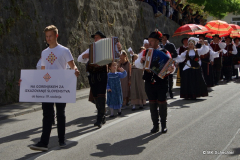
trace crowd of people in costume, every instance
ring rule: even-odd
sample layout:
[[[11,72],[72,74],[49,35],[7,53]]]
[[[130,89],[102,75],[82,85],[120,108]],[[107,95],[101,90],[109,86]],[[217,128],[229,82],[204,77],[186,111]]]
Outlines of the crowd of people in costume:
[[[160,17],[158,16],[164,15],[169,18],[171,19],[180,25],[191,24],[198,24],[205,25],[206,21],[207,21],[199,12],[199,11],[194,12],[190,5],[188,4],[184,6],[181,2],[183,1],[181,0],[139,0],[147,3],[153,8],[153,12],[155,17]]]
[[[169,91],[170,98],[173,98],[174,94],[172,90],[173,84],[173,75],[177,69],[177,76],[176,85],[180,87],[180,98],[189,99],[194,99],[201,97],[208,96],[208,87],[212,87],[219,84],[220,79],[224,79],[226,83],[232,80],[233,74],[238,78],[240,63],[240,48],[238,37],[233,42],[231,37],[220,38],[219,35],[214,35],[212,41],[205,40],[205,35],[200,35],[197,37],[183,38],[181,42],[183,45],[177,49],[173,43],[169,42],[169,34],[155,30],[145,39],[137,54],[134,53],[132,49],[129,49],[129,54],[123,49],[120,42],[116,45],[120,55],[119,60],[106,65],[101,66],[89,63],[89,47],[78,58],[78,62],[86,64],[86,69],[88,73],[88,78],[90,86],[90,93],[89,100],[95,104],[97,111],[97,118],[94,126],[101,128],[106,122],[106,103],[110,110],[109,118],[115,117],[114,110],[117,110],[117,115],[122,115],[122,109],[126,109],[127,105],[131,103],[133,112],[137,107],[142,110],[148,99],[153,128],[149,131],[154,134],[160,130],[159,123],[161,126],[161,133],[167,133],[167,96]],[[79,72],[74,62],[73,57],[69,49],[57,43],[58,33],[58,29],[52,25],[44,29],[47,42],[50,45],[43,51],[41,56],[44,57],[40,61],[41,69],[67,69],[67,65],[71,69],[75,70],[75,75],[79,76]],[[150,71],[144,69],[144,64],[146,60],[146,55],[149,48],[161,51],[164,54],[173,59],[175,63],[170,66],[166,72],[165,77],[161,78],[156,74]],[[43,127],[41,139],[38,143],[30,146],[30,149],[44,151],[48,150],[48,145],[54,117],[54,103],[42,103],[43,113]],[[60,147],[65,147],[65,122],[66,124],[65,111],[66,103],[56,103],[57,126],[58,130],[59,143]],[[90,37],[96,42],[107,37],[100,31],[98,31]],[[45,57],[53,52],[56,53],[56,59],[53,63],[49,63]]]

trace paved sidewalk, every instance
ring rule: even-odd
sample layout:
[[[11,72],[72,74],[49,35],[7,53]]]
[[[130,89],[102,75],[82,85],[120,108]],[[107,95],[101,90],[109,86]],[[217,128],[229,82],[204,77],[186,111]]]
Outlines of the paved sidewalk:
[[[9,104],[11,105],[0,106],[0,120],[2,120],[14,117],[28,113],[34,112],[42,109],[41,107],[41,103],[22,103],[18,102],[20,103]],[[76,100],[85,99],[83,98],[88,98],[90,90],[91,89],[87,88],[85,89],[77,90],[76,95]]]

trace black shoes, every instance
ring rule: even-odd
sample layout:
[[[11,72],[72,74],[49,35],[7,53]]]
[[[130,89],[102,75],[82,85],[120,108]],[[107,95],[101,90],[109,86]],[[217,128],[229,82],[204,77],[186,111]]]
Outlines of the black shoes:
[[[160,132],[159,131],[159,126],[157,125],[158,126],[153,126],[152,130],[149,132],[154,133]]]
[[[100,128],[102,127],[102,122],[100,121],[96,121],[98,122],[94,123],[94,126],[98,126],[96,127]]]
[[[65,146],[68,145],[64,142],[59,142],[60,149],[61,148],[67,147]]]
[[[40,151],[48,151],[48,146],[43,144],[40,142],[38,142],[38,143],[30,146],[29,148],[33,150]]]
[[[169,92],[170,98],[173,98],[173,93],[171,92]]]
[[[167,133],[168,128],[167,130],[167,128],[162,128],[161,133],[164,133],[162,134]]]
[[[121,116],[122,112],[118,112],[117,114],[119,115],[117,116]]]
[[[106,117],[104,115],[102,119],[102,124],[105,124],[106,122]]]

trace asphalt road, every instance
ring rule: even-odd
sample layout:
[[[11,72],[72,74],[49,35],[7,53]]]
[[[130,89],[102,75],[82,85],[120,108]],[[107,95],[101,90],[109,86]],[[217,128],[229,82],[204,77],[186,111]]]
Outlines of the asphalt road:
[[[124,110],[122,116],[113,119],[107,118],[107,123],[100,129],[93,127],[96,117],[96,107],[85,99],[79,100],[74,104],[67,104],[66,112],[67,122],[66,132],[67,146],[65,149],[59,149],[56,127],[54,125],[51,135],[48,152],[38,152],[30,150],[28,146],[38,141],[41,134],[42,111],[34,112],[9,119],[0,121],[0,160],[23,159],[38,159],[43,160],[48,159],[55,160],[70,159],[83,160],[106,159],[149,160],[214,160],[224,160],[228,159],[233,160],[240,159],[240,125],[239,121],[240,117],[240,83],[231,82],[227,84],[214,87],[214,91],[209,93],[209,97],[197,99],[196,101],[190,100],[184,100],[179,98],[179,89],[175,87],[175,98],[168,101],[168,120],[167,124],[168,130],[167,134],[158,133],[153,135],[149,133],[152,126],[148,105],[144,110],[131,111],[131,109]]]

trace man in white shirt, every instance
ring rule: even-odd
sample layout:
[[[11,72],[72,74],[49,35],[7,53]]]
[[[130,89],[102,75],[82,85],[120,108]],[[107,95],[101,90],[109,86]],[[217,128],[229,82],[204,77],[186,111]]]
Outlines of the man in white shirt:
[[[73,60],[72,54],[71,53],[69,49],[59,44],[58,44],[57,40],[58,36],[58,29],[53,25],[51,25],[46,27],[44,31],[45,33],[46,40],[49,45],[49,47],[42,51],[41,60],[41,69],[53,69],[60,70],[60,69],[64,70],[67,68],[67,64],[73,69],[75,70],[75,74],[78,78],[79,72]],[[30,149],[34,150],[43,151],[47,151],[48,149],[48,145],[51,131],[52,127],[52,123],[54,110],[54,103],[42,103],[43,115],[43,122],[42,133],[40,141],[36,144],[30,146]],[[55,103],[56,107],[57,114],[57,127],[59,143],[60,147],[64,147],[66,146],[65,139],[65,122],[66,124],[65,111],[66,103]]]

